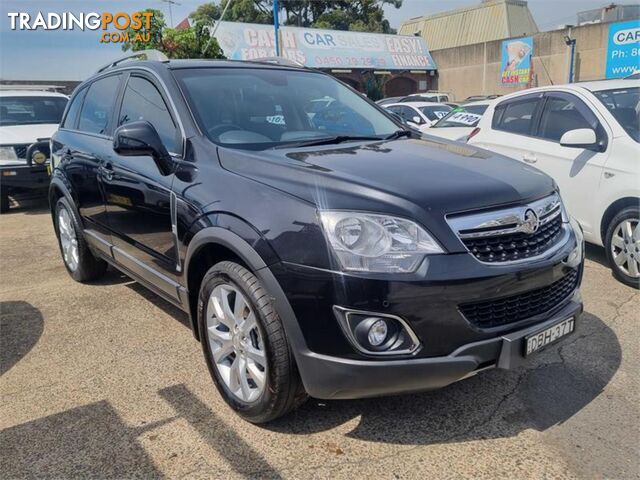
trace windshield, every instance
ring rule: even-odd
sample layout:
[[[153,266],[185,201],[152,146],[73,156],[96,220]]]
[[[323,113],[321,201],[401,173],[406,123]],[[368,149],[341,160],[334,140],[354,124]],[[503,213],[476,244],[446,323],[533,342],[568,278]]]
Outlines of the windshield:
[[[32,124],[59,124],[66,105],[68,100],[63,97],[38,97],[34,96],[16,97],[4,97],[0,96],[0,126],[8,126]]]
[[[202,129],[213,142],[235,148],[264,149],[282,145],[338,136],[344,137],[363,136],[384,138],[398,130],[398,125],[363,98],[330,76],[317,73],[279,69],[241,68],[202,68],[176,70],[175,74]]]
[[[475,127],[479,122],[483,114],[488,107],[487,103],[482,105],[475,105],[455,108],[446,116],[433,126],[438,128],[447,127]]]
[[[639,120],[640,110],[640,87],[633,88],[622,88],[592,92],[604,104],[617,121],[635,141],[640,143],[640,124]]]
[[[447,105],[436,105],[434,106],[427,106],[419,107],[419,109],[428,119],[432,121],[436,121],[444,117],[451,111],[451,107]]]

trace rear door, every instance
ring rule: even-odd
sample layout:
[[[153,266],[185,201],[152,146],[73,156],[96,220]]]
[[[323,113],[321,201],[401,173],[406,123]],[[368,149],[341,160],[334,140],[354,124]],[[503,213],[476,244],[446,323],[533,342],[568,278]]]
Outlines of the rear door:
[[[543,93],[519,96],[510,100],[502,102],[496,106],[491,121],[491,129],[482,131],[470,142],[477,145],[527,163],[533,163],[531,152],[532,143],[534,139],[533,135],[542,105]]]
[[[128,157],[119,155],[111,149],[112,157],[105,167],[103,179],[109,222],[112,231],[114,247],[114,257],[127,268],[173,297],[177,298],[178,261],[175,238],[172,228],[172,201],[171,186],[175,175],[162,175],[151,156]],[[133,72],[126,79],[115,127],[136,121],[147,121],[154,126],[168,151],[176,158],[182,157],[183,141],[174,112],[169,107],[168,96],[154,76],[143,72]]]
[[[85,230],[97,246],[109,254],[109,246],[111,240],[105,206],[105,197],[100,178],[101,165],[113,154],[111,135],[115,102],[120,86],[122,75],[114,74],[97,79],[75,96],[70,107],[62,127],[55,137],[54,148],[60,161],[56,166],[63,171],[70,184]]]

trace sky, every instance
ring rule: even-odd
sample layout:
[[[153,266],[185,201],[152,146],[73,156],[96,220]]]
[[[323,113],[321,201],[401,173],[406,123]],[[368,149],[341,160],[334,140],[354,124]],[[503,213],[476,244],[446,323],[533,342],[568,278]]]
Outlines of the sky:
[[[170,18],[168,4],[159,0],[0,0],[0,78],[15,80],[84,80],[98,68],[122,54],[118,44],[103,44],[99,42],[100,31],[11,31],[8,12],[26,12],[34,16],[38,11],[61,13],[67,11],[75,13],[84,12],[122,11],[130,13],[148,8],[156,8],[163,11],[168,23]],[[601,7],[611,2],[607,0],[528,0],[529,8],[540,30],[551,30],[560,25],[576,23],[576,12]],[[446,11],[478,4],[480,0],[404,0],[402,8],[385,7],[386,16],[394,28],[398,28],[402,21],[413,17]],[[177,4],[170,6],[174,25],[178,23],[205,1],[201,0],[174,0]],[[615,3],[624,4],[638,3],[634,1],[623,0]]]

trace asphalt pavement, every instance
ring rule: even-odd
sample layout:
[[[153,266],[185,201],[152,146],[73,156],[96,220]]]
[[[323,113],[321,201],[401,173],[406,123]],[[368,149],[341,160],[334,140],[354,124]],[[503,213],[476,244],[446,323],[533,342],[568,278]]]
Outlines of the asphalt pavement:
[[[582,290],[586,311],[573,336],[531,358],[526,367],[515,371],[491,370],[437,391],[404,396],[353,401],[310,401],[291,415],[265,426],[253,426],[233,414],[213,387],[198,344],[189,330],[186,315],[130,279],[111,269],[102,280],[85,286],[72,281],[63,267],[46,204],[34,199],[0,216],[0,475],[4,478],[158,478],[488,478],[640,478],[640,370],[639,349],[640,293],[615,281],[605,264],[602,249],[589,247]]]

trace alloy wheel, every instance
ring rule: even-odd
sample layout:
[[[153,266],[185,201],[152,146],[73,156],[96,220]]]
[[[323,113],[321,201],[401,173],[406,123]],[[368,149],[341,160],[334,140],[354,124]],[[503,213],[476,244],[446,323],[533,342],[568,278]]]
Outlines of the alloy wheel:
[[[69,213],[66,208],[63,207],[59,209],[58,216],[58,228],[60,240],[62,248],[62,252],[64,260],[67,266],[71,271],[75,271],[78,267],[79,261],[79,253],[77,236]]]
[[[640,278],[640,234],[639,219],[632,218],[623,220],[615,227],[612,238],[610,247],[613,260],[617,268],[624,274],[632,278]]]
[[[247,404],[258,400],[265,388],[267,376],[267,361],[264,341],[255,314],[248,300],[238,288],[227,283],[216,286],[211,293],[206,309],[207,336],[214,365],[225,384],[234,396]]]

